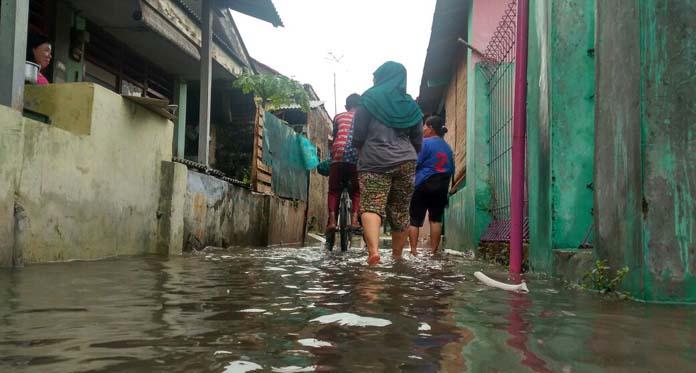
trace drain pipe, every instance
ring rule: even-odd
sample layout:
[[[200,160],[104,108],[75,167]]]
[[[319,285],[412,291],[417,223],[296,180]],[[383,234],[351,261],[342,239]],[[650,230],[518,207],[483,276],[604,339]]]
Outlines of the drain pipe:
[[[513,274],[521,274],[523,254],[523,222],[525,175],[526,129],[527,67],[528,39],[529,0],[518,0],[516,46],[514,108],[513,127],[512,162],[511,209],[511,221],[509,270]]]

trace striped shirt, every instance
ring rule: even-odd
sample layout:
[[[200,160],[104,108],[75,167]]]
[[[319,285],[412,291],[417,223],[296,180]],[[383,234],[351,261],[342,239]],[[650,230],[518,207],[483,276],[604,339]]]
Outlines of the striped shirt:
[[[355,111],[352,111],[337,114],[334,120],[333,139],[331,150],[331,162],[335,163],[339,162],[356,163],[357,159],[357,154],[351,143],[350,139],[352,131],[352,122]]]

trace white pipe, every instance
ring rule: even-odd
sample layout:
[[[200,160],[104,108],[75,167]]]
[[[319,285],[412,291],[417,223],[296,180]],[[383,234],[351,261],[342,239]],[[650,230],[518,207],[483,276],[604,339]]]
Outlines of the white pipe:
[[[523,282],[517,285],[503,283],[492,279],[487,276],[481,272],[478,271],[473,274],[477,279],[486,285],[508,291],[516,291],[521,292],[528,293],[529,291],[525,282]]]

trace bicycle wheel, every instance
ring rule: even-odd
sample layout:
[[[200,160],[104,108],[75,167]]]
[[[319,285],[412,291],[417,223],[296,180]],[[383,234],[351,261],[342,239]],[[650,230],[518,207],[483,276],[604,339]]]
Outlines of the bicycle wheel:
[[[341,195],[340,201],[339,212],[340,239],[341,251],[347,251],[350,245],[350,242],[352,237],[352,233],[350,225],[351,207],[351,201],[348,192],[344,189]]]

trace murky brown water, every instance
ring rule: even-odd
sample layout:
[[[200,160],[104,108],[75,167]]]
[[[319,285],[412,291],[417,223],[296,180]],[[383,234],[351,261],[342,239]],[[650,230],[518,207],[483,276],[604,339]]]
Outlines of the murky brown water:
[[[496,371],[691,371],[696,361],[696,309],[684,306],[658,306],[610,300],[554,287],[549,281],[530,279],[531,294],[520,295],[484,287],[472,277],[474,271],[483,269],[494,277],[504,279],[499,269],[450,255],[436,260],[408,258],[373,268],[364,266],[365,253],[360,250],[329,254],[318,248],[242,249],[205,256],[164,258],[131,258],[30,266],[20,271],[0,272],[0,371],[71,372],[89,371],[158,372],[240,372],[253,370],[282,372],[319,371],[415,371],[419,372]]]

